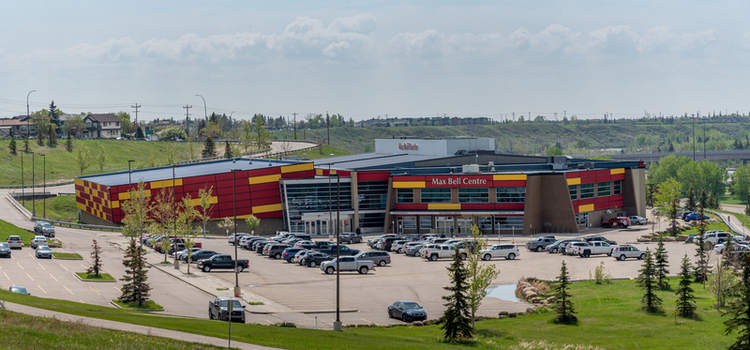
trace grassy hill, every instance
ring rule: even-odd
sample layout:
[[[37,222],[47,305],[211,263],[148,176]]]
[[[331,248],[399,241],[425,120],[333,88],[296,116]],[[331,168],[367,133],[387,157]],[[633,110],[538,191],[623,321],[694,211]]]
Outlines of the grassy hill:
[[[495,137],[498,151],[528,154],[544,153],[547,147],[560,143],[567,154],[588,154],[596,150],[607,148],[622,148],[628,151],[656,151],[658,146],[665,152],[670,142],[676,151],[692,149],[692,121],[678,120],[672,122],[644,121],[623,120],[613,123],[580,120],[573,122],[516,122],[481,125],[385,127],[352,128],[344,127],[331,128],[331,145],[354,152],[372,151],[374,138],[389,138],[402,136],[436,138],[462,136]],[[720,149],[731,149],[735,140],[746,142],[750,126],[750,122],[709,122],[695,124],[696,137],[703,141],[703,128],[706,128],[707,150]],[[326,141],[326,129],[314,129],[305,131],[307,140]],[[288,131],[275,132],[276,137],[287,138]],[[695,148],[702,150],[702,143],[698,143]]]

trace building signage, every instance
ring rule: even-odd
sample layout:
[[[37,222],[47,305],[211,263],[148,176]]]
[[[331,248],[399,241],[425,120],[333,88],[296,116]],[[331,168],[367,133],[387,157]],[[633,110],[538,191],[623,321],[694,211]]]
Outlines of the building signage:
[[[407,142],[400,142],[402,143],[398,143],[398,146],[399,150],[403,150],[408,151],[410,150],[414,151],[418,150],[418,145],[413,143]]]
[[[476,186],[479,185],[488,186],[487,178],[467,177],[461,177],[458,176],[454,177],[433,177],[431,180],[431,186],[449,186],[472,185]]]

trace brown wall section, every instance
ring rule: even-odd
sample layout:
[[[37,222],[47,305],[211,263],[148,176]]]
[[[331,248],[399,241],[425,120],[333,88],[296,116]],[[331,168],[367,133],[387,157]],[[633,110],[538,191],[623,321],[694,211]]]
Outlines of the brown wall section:
[[[623,202],[624,208],[628,213],[630,215],[646,216],[645,199],[646,195],[645,194],[645,169],[640,168],[638,169],[625,169],[625,179],[623,182]]]
[[[524,227],[523,232],[526,234],[532,234],[544,232],[578,232],[574,213],[569,194],[566,180],[563,174],[541,174],[539,175],[529,175],[527,179],[525,208],[524,219]],[[550,205],[555,202],[558,205]]]

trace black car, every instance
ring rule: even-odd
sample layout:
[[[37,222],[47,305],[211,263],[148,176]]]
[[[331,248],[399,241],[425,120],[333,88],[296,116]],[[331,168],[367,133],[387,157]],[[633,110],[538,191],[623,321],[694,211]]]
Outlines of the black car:
[[[358,254],[360,251],[356,249],[351,249],[344,245],[340,245],[340,255],[343,256],[352,256]],[[331,244],[328,248],[322,249],[316,249],[316,250],[329,255],[332,256],[336,256],[337,254],[337,247],[334,243],[332,246]]]
[[[209,303],[209,307],[208,311],[210,320],[216,319],[226,321],[230,318],[228,311],[229,302],[232,304],[231,321],[245,323],[245,314],[244,307],[237,298],[218,297]]]
[[[260,254],[263,252],[263,247],[267,244],[272,243],[276,243],[275,241],[269,240],[260,240],[262,241],[257,241],[253,243],[252,248],[253,251]]]
[[[257,238],[252,238],[246,241],[244,246],[241,246],[245,249],[252,250],[252,247],[254,243],[267,239],[260,237],[255,237]]]
[[[217,252],[209,250],[200,250],[198,251],[193,253],[191,257],[191,262],[196,262],[200,260],[207,259],[213,256],[214,255],[218,254]]]
[[[294,247],[291,247],[284,249],[281,255],[281,258],[285,260],[289,263],[291,263],[292,258],[300,251],[304,249],[305,248]]]
[[[587,242],[598,242],[596,241],[606,242],[610,244],[611,245],[617,245],[617,243],[615,241],[609,240],[601,236],[596,236],[592,237],[586,237],[584,240]]]
[[[8,244],[4,242],[0,242],[0,256],[11,258],[11,250]]]
[[[362,236],[354,232],[344,232],[340,234],[340,241],[343,243],[353,244],[356,243],[361,243],[362,241]]]
[[[399,319],[405,322],[408,322],[425,320],[427,317],[425,310],[417,303],[412,301],[397,301],[388,306],[388,314],[390,318],[394,318]]]
[[[316,251],[308,251],[302,259],[300,264],[304,266],[312,267],[316,266],[325,261],[328,261],[332,259],[329,255]]]

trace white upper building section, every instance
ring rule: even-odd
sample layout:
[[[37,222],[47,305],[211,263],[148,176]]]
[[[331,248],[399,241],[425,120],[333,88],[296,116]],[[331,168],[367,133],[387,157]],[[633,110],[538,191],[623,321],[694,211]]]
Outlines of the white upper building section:
[[[473,151],[495,151],[495,138],[460,138],[436,139],[397,138],[395,139],[375,139],[375,153],[388,154],[409,154],[424,155],[451,156],[460,151],[472,152]]]

